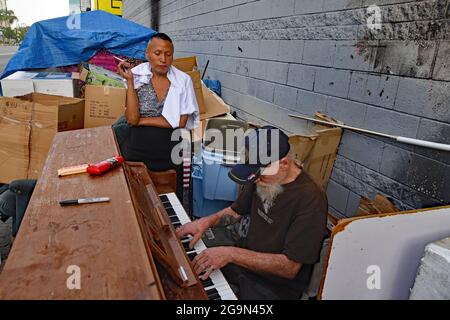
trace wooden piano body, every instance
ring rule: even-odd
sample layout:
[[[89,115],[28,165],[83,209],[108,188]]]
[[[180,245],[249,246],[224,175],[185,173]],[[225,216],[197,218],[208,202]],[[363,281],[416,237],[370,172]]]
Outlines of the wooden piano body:
[[[85,163],[96,163],[119,153],[111,127],[101,127],[60,133],[56,135],[41,176],[34,191],[21,226],[5,266],[0,276],[0,300],[5,299],[207,299],[198,277],[193,271],[188,259],[162,206],[145,166],[138,163],[130,163],[122,168],[117,168],[101,176],[81,174],[58,178],[57,170],[64,167]],[[110,202],[61,207],[58,201],[66,199],[88,198],[89,197],[110,197]],[[69,284],[79,275],[79,287],[75,288]],[[78,274],[74,271],[73,266],[79,269]]]

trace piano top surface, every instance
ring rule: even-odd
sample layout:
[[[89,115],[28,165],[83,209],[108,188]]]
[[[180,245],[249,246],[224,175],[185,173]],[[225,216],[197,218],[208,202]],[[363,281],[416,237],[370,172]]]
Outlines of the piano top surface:
[[[119,154],[110,126],[57,133],[55,137],[43,170],[35,189],[4,269],[0,275],[0,299],[158,299],[158,291],[153,284],[155,279],[140,232],[124,173],[121,167],[107,172],[101,176],[91,176],[87,173],[62,177],[57,177],[57,170],[64,167],[87,163],[95,163]],[[58,201],[66,199],[88,198],[91,197],[111,197],[111,202],[61,207]],[[79,266],[81,273],[81,290],[68,290],[67,281],[72,274],[67,273],[68,267],[74,265]]]

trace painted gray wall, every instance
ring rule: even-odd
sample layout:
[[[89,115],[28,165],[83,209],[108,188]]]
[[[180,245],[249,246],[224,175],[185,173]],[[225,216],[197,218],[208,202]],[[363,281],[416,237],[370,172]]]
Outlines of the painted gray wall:
[[[450,143],[450,0],[415,1],[401,0],[170,0],[151,1],[136,0],[124,0],[124,17],[147,26],[152,26],[151,13],[157,7],[159,11],[159,31],[166,32],[174,39],[177,57],[197,55],[202,69],[210,59],[207,77],[221,81],[223,97],[243,119],[258,123],[271,123],[293,133],[301,123],[288,118],[286,114],[294,112],[312,116],[315,111],[322,111],[350,125],[362,127],[386,133],[446,143]],[[339,149],[339,153],[328,189],[330,210],[344,216],[354,216],[361,195],[371,198],[378,192],[390,196],[401,209],[420,208],[450,203],[450,154],[396,143],[382,138],[346,131]],[[369,5],[378,5],[381,11],[382,31],[371,31],[367,25]]]

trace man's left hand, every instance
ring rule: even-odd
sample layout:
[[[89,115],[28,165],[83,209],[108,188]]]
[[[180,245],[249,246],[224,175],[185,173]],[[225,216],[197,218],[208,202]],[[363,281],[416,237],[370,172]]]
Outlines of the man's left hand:
[[[232,253],[233,247],[223,246],[219,247],[212,247],[205,250],[193,259],[193,265],[194,269],[197,274],[205,273],[202,277],[203,280],[207,279],[211,273],[215,270],[223,267],[232,261]]]

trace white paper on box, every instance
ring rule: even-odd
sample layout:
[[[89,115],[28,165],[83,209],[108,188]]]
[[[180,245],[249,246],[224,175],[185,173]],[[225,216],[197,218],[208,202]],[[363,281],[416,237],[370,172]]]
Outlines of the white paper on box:
[[[47,72],[39,72],[41,73],[18,71],[11,75],[1,81],[3,95],[10,97],[25,95],[33,92],[70,97],[74,97],[74,85],[71,73]]]
[[[71,73],[38,73],[33,79],[34,88],[35,92],[47,94],[64,96],[69,97],[74,97],[74,89],[72,75]]]
[[[38,74],[36,73],[31,73],[20,71],[18,71],[2,80],[1,81],[3,96],[13,97],[16,96],[20,96],[28,94],[34,92],[34,85],[31,79]]]

